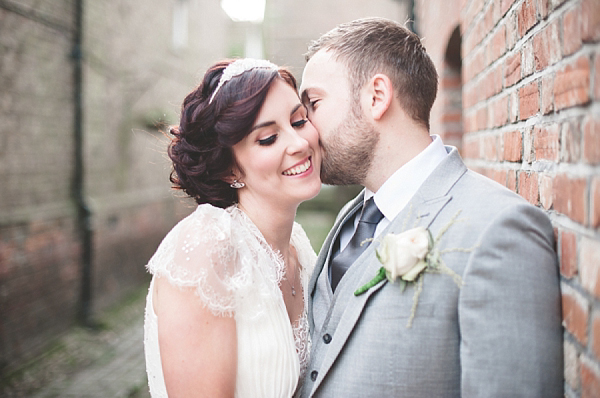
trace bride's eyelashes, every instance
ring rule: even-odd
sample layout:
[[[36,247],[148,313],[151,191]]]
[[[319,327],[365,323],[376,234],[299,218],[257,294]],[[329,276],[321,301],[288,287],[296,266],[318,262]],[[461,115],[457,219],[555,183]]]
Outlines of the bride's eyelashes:
[[[301,127],[306,123],[308,122],[308,119],[301,119],[301,120],[294,122],[290,125],[295,128]]]
[[[292,120],[299,118],[298,120],[292,122],[291,125],[294,128],[299,128],[303,126],[309,121],[308,118],[308,111],[304,105],[300,103],[300,105]]]
[[[267,146],[271,145],[275,142],[277,138],[277,134],[274,134],[266,138],[258,140],[259,145],[263,146]]]

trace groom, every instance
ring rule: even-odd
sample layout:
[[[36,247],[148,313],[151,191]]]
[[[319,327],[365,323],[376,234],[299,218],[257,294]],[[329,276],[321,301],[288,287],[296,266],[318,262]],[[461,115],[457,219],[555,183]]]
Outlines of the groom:
[[[309,320],[312,337],[311,359],[299,397],[563,397],[561,313],[558,270],[552,226],[545,214],[508,189],[467,169],[455,148],[443,145],[439,137],[429,135],[429,114],[437,92],[437,73],[418,37],[393,21],[371,18],[340,25],[310,45],[300,91],[311,121],[320,133],[324,155],[322,178],[326,184],[360,184],[366,188],[342,209],[321,251],[308,291]],[[397,277],[393,283],[379,271],[389,268],[388,277]],[[406,231],[411,231],[395,240],[395,236]]]

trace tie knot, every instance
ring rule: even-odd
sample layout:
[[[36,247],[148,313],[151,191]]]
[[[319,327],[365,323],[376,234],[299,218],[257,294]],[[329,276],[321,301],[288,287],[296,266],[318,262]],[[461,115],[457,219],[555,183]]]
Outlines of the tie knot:
[[[372,197],[368,200],[367,200],[363,208],[359,222],[363,222],[371,224],[377,224],[383,217],[383,215],[376,205],[374,201],[374,197]]]

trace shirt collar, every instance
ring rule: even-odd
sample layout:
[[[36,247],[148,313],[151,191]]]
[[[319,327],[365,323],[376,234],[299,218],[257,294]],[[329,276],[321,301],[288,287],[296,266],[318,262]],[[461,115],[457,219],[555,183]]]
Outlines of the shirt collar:
[[[436,135],[432,135],[432,142],[420,153],[392,174],[375,194],[366,188],[364,199],[365,201],[375,195],[374,200],[377,206],[387,220],[391,221],[400,213],[424,182],[445,157],[447,152],[440,137]]]

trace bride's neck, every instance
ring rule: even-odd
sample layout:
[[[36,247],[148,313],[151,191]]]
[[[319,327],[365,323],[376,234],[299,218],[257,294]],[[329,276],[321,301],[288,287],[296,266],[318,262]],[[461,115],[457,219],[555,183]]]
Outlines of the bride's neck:
[[[296,213],[296,208],[286,209],[270,206],[267,204],[255,205],[251,202],[240,202],[238,206],[252,221],[259,230],[267,242],[274,250],[278,251],[285,257],[289,256],[291,234]]]

